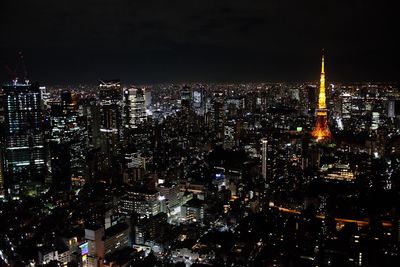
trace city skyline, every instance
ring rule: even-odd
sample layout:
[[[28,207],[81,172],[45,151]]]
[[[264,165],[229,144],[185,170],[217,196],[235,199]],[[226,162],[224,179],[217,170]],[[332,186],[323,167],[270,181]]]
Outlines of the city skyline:
[[[320,60],[320,83],[170,84],[125,88],[119,80],[100,80],[97,86],[40,86],[25,79],[2,85],[0,107],[0,212],[6,219],[0,221],[0,264],[8,266],[45,266],[110,267],[118,264],[130,266],[246,266],[390,266],[397,257],[400,238],[399,224],[400,152],[400,93],[397,85],[365,83],[347,84],[331,84],[325,82],[325,59],[323,54]]]
[[[237,267],[394,267],[400,258],[400,98],[396,10],[390,1],[320,1],[226,0],[180,1],[81,0],[57,1],[45,0],[31,1],[1,1],[0,55],[0,123],[0,266],[21,267]]]

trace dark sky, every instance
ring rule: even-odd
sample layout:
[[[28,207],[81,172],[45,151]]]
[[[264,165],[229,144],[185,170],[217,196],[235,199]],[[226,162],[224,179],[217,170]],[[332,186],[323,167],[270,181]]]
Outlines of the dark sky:
[[[126,82],[195,81],[295,81],[318,80],[320,49],[325,47],[327,79],[334,81],[397,81],[399,76],[399,47],[398,10],[393,6],[396,1],[380,0],[336,0],[332,1],[314,0],[205,0],[199,1],[150,0],[0,0],[0,63],[15,66],[15,53],[23,51],[31,78],[46,84],[57,83],[95,82],[100,78],[118,78]],[[0,80],[5,81],[9,76],[3,65],[0,72]]]

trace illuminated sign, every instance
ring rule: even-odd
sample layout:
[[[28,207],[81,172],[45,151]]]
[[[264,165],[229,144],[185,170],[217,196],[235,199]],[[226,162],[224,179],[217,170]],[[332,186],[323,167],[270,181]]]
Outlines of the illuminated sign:
[[[89,251],[87,250],[89,250],[88,246],[88,242],[84,242],[86,243],[81,243],[83,244],[79,245],[80,250],[81,248],[81,255],[87,255]]]

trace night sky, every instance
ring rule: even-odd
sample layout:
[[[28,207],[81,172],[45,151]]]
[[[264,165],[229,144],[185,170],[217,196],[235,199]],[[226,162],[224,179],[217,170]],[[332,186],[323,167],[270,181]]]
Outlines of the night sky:
[[[321,48],[325,48],[327,81],[397,81],[399,76],[399,46],[398,10],[393,6],[396,1],[344,0],[326,1],[306,0],[302,1],[276,0],[205,0],[199,1],[150,0],[1,0],[0,5],[0,62],[15,67],[15,53],[23,51],[31,80],[37,80],[44,84],[85,82],[94,83],[100,78],[119,78],[124,82],[144,83],[171,81],[301,81],[318,80]],[[6,81],[10,76],[2,65],[0,74],[0,81]]]

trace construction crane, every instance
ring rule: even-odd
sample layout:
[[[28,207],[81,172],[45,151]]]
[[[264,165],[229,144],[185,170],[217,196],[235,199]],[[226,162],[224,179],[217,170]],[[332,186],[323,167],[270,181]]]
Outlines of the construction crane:
[[[14,83],[17,83],[19,78],[23,77],[24,82],[28,84],[29,83],[29,79],[27,69],[24,61],[24,57],[22,52],[20,50],[17,54],[15,67],[13,71],[9,66],[5,64],[4,66],[7,71],[11,77]]]

